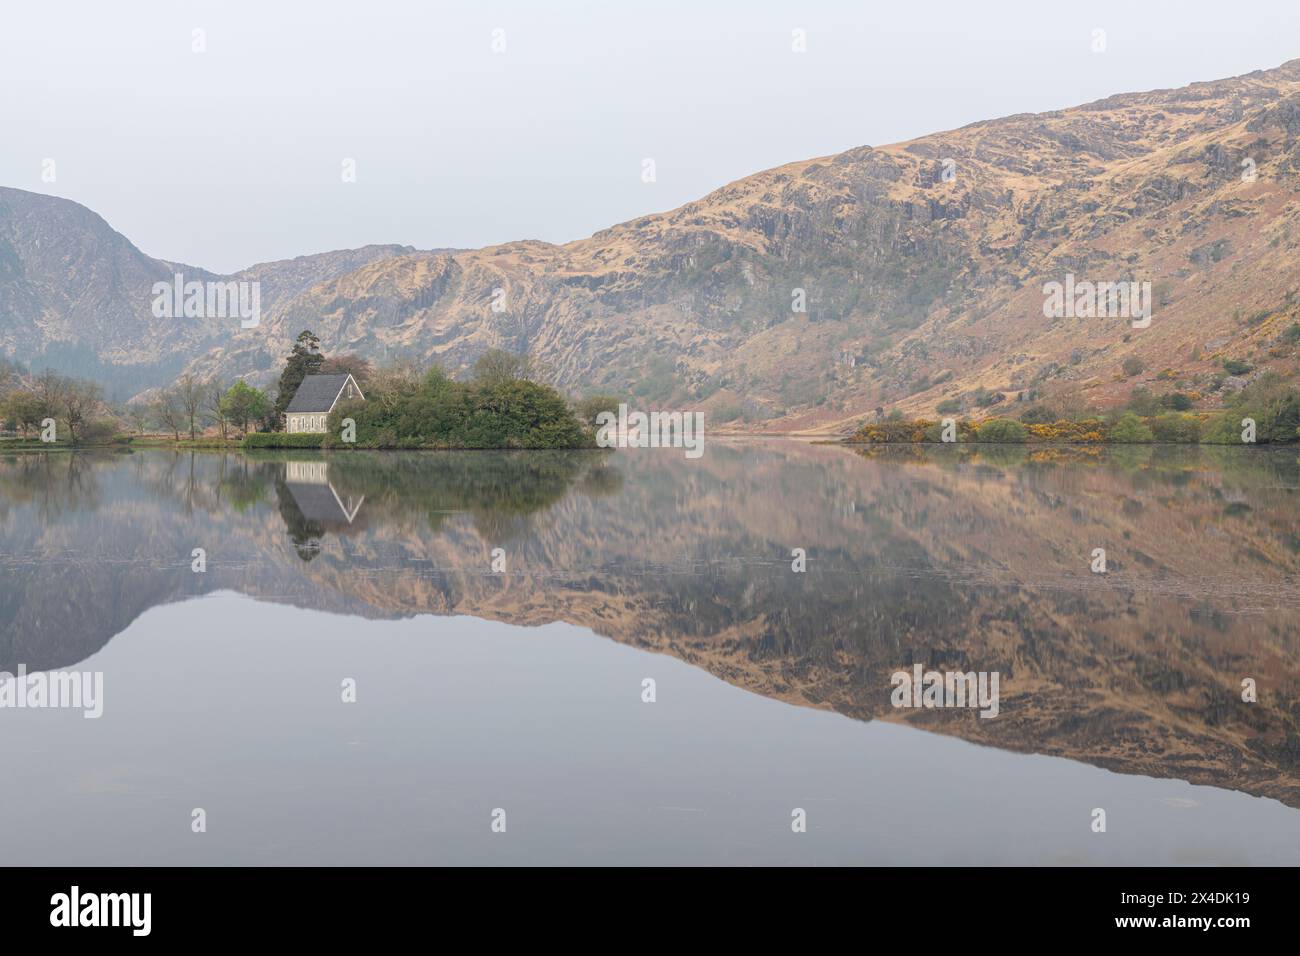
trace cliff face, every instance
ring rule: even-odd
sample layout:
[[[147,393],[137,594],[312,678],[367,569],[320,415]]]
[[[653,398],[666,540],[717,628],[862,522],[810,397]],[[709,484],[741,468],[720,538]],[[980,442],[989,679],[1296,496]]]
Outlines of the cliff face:
[[[1105,406],[1120,401],[1134,384],[1195,393],[1203,407],[1219,402],[1211,377],[1228,357],[1295,375],[1300,357],[1282,332],[1300,317],[1293,291],[1300,286],[1300,59],[1275,69],[1179,89],[1120,95],[1065,111],[1005,117],[891,146],[862,148],[757,173],[670,212],[649,215],[565,245],[523,241],[480,250],[435,252],[378,246],[254,267],[240,274],[269,288],[259,329],[196,327],[183,336],[163,336],[131,308],[133,289],[162,268],[97,221],[56,228],[0,191],[0,260],[10,264],[0,276],[0,342],[21,351],[70,335],[110,363],[170,358],[207,370],[272,379],[273,366],[302,327],[319,333],[327,350],[441,361],[456,370],[490,346],[533,352],[568,389],[634,392],[643,402],[705,408],[716,425],[739,414],[781,427],[838,429],[884,405],[919,414],[948,399],[970,407],[978,389],[1012,402],[1021,393]],[[1090,282],[1149,281],[1154,302],[1151,327],[1135,330],[1125,318],[1045,318],[1043,285],[1071,276]],[[33,279],[33,229],[80,230],[79,254],[41,260],[49,275]],[[55,290],[92,287],[98,299],[67,303]],[[1147,368],[1134,377],[1119,371],[1130,356]],[[73,335],[74,314],[96,330]],[[59,222],[77,218],[60,205]]]

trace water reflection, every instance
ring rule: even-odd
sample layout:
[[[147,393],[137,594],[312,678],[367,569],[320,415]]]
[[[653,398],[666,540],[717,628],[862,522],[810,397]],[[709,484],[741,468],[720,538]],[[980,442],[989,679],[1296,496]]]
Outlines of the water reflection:
[[[306,608],[376,617],[457,613],[528,626],[564,620],[629,645],[665,652],[757,694],[866,719],[894,720],[1010,750],[1061,755],[1110,769],[1244,790],[1300,807],[1300,530],[1296,522],[1300,467],[1293,449],[850,449],[785,442],[714,445],[702,460],[652,453],[389,453],[221,455],[169,453],[11,456],[0,462],[0,669],[72,666],[101,647],[147,608],[221,589]],[[916,663],[939,669],[998,671],[1002,676],[1001,714],[992,721],[967,712],[895,710],[889,706],[889,674]],[[1108,574],[1091,574],[1088,557],[1097,546],[1107,550]],[[192,574],[189,554],[197,546],[208,552],[208,572]],[[791,572],[793,548],[807,550],[808,572]],[[1258,683],[1258,703],[1240,700],[1245,677]],[[490,569],[494,547],[508,555],[505,574]]]

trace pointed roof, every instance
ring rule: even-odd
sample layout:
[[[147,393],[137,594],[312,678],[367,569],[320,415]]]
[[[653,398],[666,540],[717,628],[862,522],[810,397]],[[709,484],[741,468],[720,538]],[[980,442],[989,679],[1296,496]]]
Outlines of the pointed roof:
[[[350,376],[349,372],[337,374],[314,374],[305,376],[285,411],[292,413],[316,413],[329,412],[332,408]]]

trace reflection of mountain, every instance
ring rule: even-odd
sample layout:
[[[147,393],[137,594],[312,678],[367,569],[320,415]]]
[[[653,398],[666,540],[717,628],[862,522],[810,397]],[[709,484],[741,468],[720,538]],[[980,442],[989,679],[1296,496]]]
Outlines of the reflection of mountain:
[[[0,564],[7,582],[0,600],[0,668],[67,665],[91,653],[148,606],[222,588],[319,609],[365,615],[468,614],[525,625],[564,620],[628,644],[672,654],[755,692],[860,718],[901,720],[1008,749],[1062,755],[1119,770],[1237,788],[1300,805],[1300,540],[1295,519],[1300,470],[1294,452],[1232,449],[1122,449],[1077,461],[1053,460],[1065,453],[958,449],[872,451],[776,442],[714,449],[698,462],[671,453],[345,454],[328,459],[140,454],[111,459],[27,458],[0,463]],[[992,721],[946,711],[896,712],[888,704],[889,672],[912,663],[1002,672],[1002,716]],[[1106,547],[1111,573],[1094,576],[1087,567],[1093,547]],[[189,551],[207,548],[208,574],[190,574]],[[492,548],[507,549],[509,573],[489,573]],[[807,548],[808,573],[791,573],[790,550]],[[301,561],[299,520],[309,527],[313,561]],[[1240,702],[1243,677],[1258,681],[1259,703]],[[351,522],[332,519],[350,498],[364,503]]]

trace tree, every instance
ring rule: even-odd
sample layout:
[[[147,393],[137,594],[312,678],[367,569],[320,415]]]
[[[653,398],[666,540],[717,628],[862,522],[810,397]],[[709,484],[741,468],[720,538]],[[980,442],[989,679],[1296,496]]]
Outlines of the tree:
[[[227,438],[227,427],[229,419],[223,406],[223,400],[226,390],[219,378],[214,378],[206,382],[204,386],[204,409],[218,427],[220,435],[223,441]]]
[[[151,419],[151,409],[146,403],[137,401],[126,406],[126,413],[134,426],[138,434],[143,435]]]
[[[151,404],[153,418],[161,427],[172,432],[175,440],[179,441],[180,430],[184,422],[183,415],[178,398],[173,389],[162,389],[157,393]]]
[[[102,392],[99,386],[87,381],[71,380],[66,382],[63,393],[63,412],[68,425],[71,441],[75,444],[78,439],[78,433],[93,415],[98,412],[102,404]]]
[[[247,433],[249,423],[265,414],[267,409],[267,396],[260,390],[248,385],[242,380],[238,380],[229,389],[222,401],[223,410],[229,420],[240,427],[242,433]]]
[[[6,421],[13,422],[21,432],[23,439],[27,439],[29,430],[37,427],[44,416],[41,401],[35,393],[25,388],[9,393],[0,409],[0,413]]]
[[[177,380],[175,391],[177,401],[187,421],[191,441],[195,440],[197,434],[196,425],[203,404],[205,392],[205,383],[196,376],[187,372]]]
[[[319,374],[351,374],[356,382],[360,385],[367,383],[374,374],[374,366],[368,359],[356,354],[347,354],[323,359],[319,367]]]
[[[368,401],[375,402],[387,410],[391,410],[403,398],[417,391],[421,383],[428,375],[433,374],[434,369],[425,371],[406,359],[386,365],[378,370],[369,382],[369,388],[366,393]]]
[[[286,362],[278,383],[278,390],[273,409],[277,427],[282,427],[286,409],[304,378],[308,375],[317,373],[324,359],[319,350],[319,338],[309,330],[303,330],[297,337]]]
[[[537,377],[538,369],[533,360],[527,355],[519,355],[500,349],[493,348],[486,351],[477,359],[473,367],[473,378],[476,384],[489,387],[518,380],[534,381]]]
[[[32,390],[37,400],[40,419],[57,417],[62,411],[64,395],[70,381],[47,367],[34,381]]]
[[[574,409],[579,420],[588,426],[597,427],[597,416],[602,412],[607,411],[617,415],[620,401],[617,397],[609,395],[592,395],[578,401]]]

